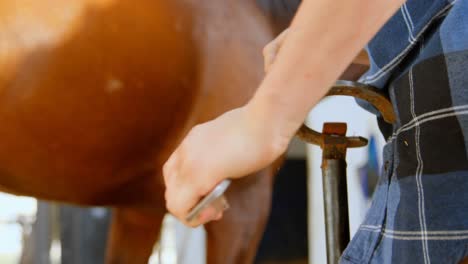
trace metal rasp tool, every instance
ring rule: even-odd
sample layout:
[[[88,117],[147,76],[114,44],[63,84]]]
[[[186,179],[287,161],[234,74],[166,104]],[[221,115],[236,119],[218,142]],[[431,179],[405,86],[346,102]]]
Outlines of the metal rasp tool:
[[[224,193],[227,189],[231,183],[231,180],[227,179],[221,182],[207,195],[191,210],[185,220],[190,223],[199,217],[202,211],[209,206],[211,206],[218,212],[222,212],[227,209],[228,209],[229,205],[226,198],[225,199]]]

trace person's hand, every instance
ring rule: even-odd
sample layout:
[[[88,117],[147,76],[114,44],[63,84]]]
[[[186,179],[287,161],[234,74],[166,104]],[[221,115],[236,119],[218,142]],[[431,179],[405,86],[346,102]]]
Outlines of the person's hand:
[[[270,70],[271,66],[273,65],[277,55],[283,43],[286,38],[289,29],[286,29],[279,35],[273,40],[265,46],[263,50],[264,64],[264,69],[266,73]]]
[[[272,131],[262,119],[247,107],[242,107],[226,113],[214,120],[194,127],[164,165],[163,171],[166,188],[165,194],[167,209],[171,213],[185,224],[194,227],[222,217],[222,213],[210,207],[203,211],[198,219],[188,223],[184,220],[188,213],[202,197],[209,193],[218,183],[227,178],[239,178],[259,170],[270,164],[286,150],[289,141],[284,139],[284,144],[270,136]]]

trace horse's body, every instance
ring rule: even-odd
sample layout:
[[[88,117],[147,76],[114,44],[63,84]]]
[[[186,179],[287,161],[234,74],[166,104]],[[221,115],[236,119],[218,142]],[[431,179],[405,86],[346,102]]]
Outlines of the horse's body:
[[[213,118],[225,111],[246,103],[263,77],[261,49],[273,36],[267,20],[252,0],[232,0],[214,1],[176,0],[166,1],[144,0],[135,2],[123,0],[18,0],[14,1],[0,0],[0,191],[83,205],[102,205],[115,207],[108,251],[108,261],[114,263],[145,263],[158,236],[161,221],[165,213],[164,190],[161,172],[162,165],[181,138],[193,125]],[[248,263],[252,261],[268,214],[273,170],[266,169],[254,176],[236,182],[227,194],[232,206],[222,221],[208,225],[208,263]]]

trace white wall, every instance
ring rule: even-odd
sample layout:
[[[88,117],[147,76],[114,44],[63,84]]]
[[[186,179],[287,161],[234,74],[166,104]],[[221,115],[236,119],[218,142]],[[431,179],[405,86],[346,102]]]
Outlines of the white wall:
[[[0,193],[0,263],[3,263],[4,258],[18,258],[21,253],[22,243],[22,228],[18,225],[13,223],[20,215],[28,217],[32,219],[36,213],[36,200],[31,198],[21,197]]]

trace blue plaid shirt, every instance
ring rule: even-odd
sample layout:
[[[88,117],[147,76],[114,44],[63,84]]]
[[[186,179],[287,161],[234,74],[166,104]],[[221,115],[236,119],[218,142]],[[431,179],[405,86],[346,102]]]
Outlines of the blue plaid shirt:
[[[397,123],[392,126],[379,122],[382,131],[388,140],[384,148],[384,169],[367,216],[341,258],[341,263],[425,263],[457,263],[468,255],[468,0],[443,1],[439,0],[408,0],[369,43],[368,48],[371,64],[370,69],[360,81],[380,88],[390,96],[398,117]]]

